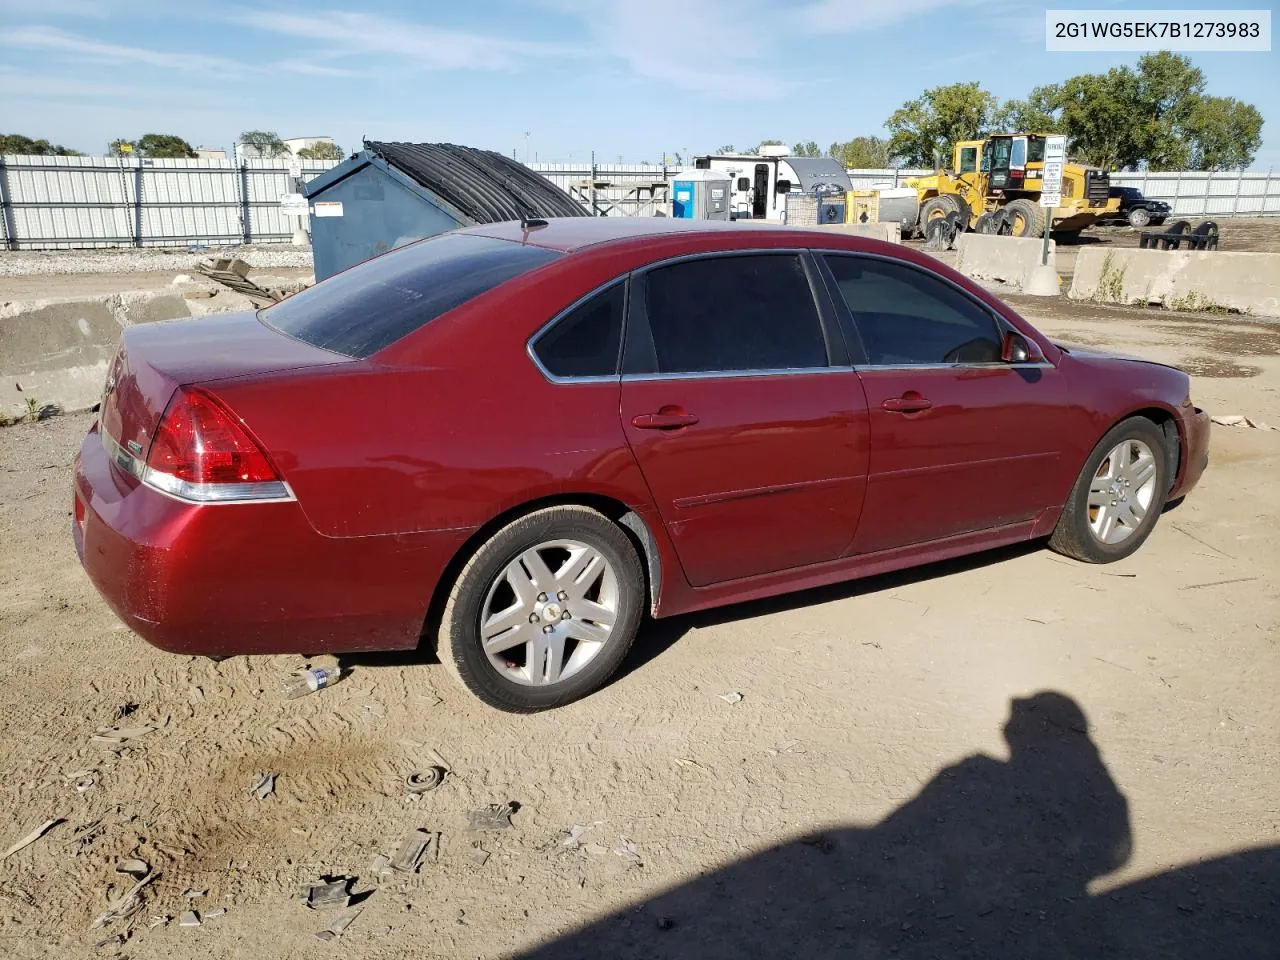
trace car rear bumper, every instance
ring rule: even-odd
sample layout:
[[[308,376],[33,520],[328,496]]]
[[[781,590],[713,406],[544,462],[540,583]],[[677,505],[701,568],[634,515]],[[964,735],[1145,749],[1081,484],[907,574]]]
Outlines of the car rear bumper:
[[[244,654],[307,653],[405,649],[417,646],[431,594],[445,567],[466,536],[465,531],[350,538],[325,537],[315,531],[296,502],[194,504],[174,499],[126,475],[109,461],[95,425],[85,439],[75,465],[73,537],[84,568],[101,595],[128,626],[153,645],[174,653],[223,656]]]
[[[1179,414],[1182,429],[1183,451],[1179,473],[1168,499],[1175,499],[1186,495],[1197,484],[1208,465],[1208,455],[1211,426],[1209,414],[1205,411],[1194,407],[1191,412]]]

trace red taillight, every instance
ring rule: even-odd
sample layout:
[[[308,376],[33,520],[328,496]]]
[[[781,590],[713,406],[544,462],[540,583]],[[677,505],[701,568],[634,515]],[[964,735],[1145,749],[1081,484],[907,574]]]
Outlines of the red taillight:
[[[149,452],[147,469],[193,485],[276,483],[282,479],[265,453],[231,412],[211,395],[198,389],[180,388],[173,397],[161,421]]]

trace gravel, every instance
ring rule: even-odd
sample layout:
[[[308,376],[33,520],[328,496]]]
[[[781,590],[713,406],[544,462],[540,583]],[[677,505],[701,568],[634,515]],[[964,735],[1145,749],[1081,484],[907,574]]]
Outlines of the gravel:
[[[47,275],[149,272],[190,272],[202,260],[219,256],[237,256],[256,268],[312,268],[312,248],[287,245],[270,245],[186,250],[121,248],[117,249],[39,251],[12,251],[0,253],[0,277]]]

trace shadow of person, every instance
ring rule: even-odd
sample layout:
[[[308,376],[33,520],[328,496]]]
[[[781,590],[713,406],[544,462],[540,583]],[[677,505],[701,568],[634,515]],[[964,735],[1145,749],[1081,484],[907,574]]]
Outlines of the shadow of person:
[[[917,795],[874,827],[832,830],[786,843],[675,888],[525,955],[531,960],[558,958],[760,958],[1072,958],[1178,956],[1177,952],[1146,953],[1142,933],[1123,922],[1132,898],[1120,893],[1091,899],[1087,883],[1125,864],[1132,848],[1127,802],[1115,784],[1088,734],[1085,714],[1072,699],[1060,693],[1044,692],[1013,702],[1004,734],[1010,750],[1007,762],[977,754],[939,772]],[[1133,914],[1156,926],[1167,923],[1166,912],[1149,906]]]

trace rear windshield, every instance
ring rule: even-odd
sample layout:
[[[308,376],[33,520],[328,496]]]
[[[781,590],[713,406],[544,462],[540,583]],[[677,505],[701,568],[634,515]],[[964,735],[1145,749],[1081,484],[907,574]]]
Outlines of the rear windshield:
[[[367,357],[465,302],[561,256],[558,252],[499,239],[463,234],[447,234],[392,251],[341,272],[259,313],[260,321],[282,333],[315,346],[355,358]]]

